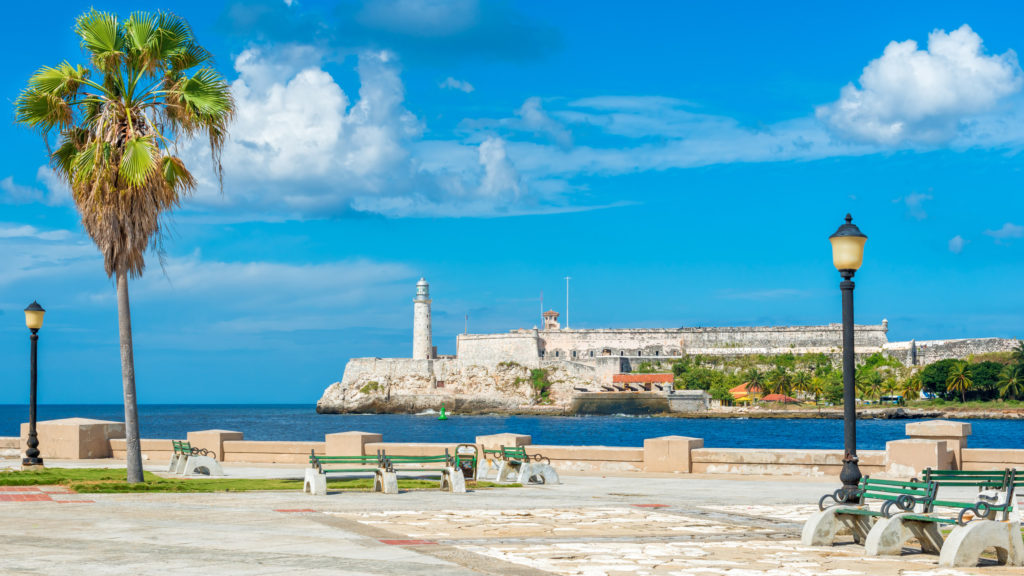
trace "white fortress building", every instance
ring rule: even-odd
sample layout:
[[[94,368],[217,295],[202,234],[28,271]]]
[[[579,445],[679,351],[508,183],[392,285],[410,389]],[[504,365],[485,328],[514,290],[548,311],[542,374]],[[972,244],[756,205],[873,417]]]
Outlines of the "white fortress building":
[[[329,388],[320,402],[325,411],[357,404],[357,398],[365,405],[365,396],[374,396],[374,402],[391,404],[396,394],[414,397],[441,393],[494,400],[494,396],[529,395],[529,387],[519,390],[529,378],[529,369],[546,368],[562,389],[560,403],[565,401],[564,396],[582,392],[599,392],[617,374],[631,372],[638,362],[670,359],[693,355],[724,356],[824,353],[838,361],[841,351],[841,325],[722,327],[687,327],[668,329],[562,329],[557,311],[544,312],[542,328],[518,329],[506,333],[458,335],[456,356],[438,356],[432,341],[431,304],[428,281],[419,279],[413,301],[413,346],[411,358],[353,358],[347,362],[342,380]],[[1011,350],[1018,340],[991,338],[889,342],[887,320],[877,324],[855,326],[855,341],[859,357],[881,352],[894,357],[908,365],[922,365],[948,358],[965,358],[972,354]]]

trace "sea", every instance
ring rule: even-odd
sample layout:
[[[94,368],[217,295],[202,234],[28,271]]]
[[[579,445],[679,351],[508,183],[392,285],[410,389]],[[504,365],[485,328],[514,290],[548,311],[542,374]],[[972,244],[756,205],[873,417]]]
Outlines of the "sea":
[[[243,432],[246,440],[322,441],[326,434],[353,430],[381,433],[387,442],[473,442],[476,436],[505,432],[531,435],[534,444],[559,445],[594,445],[640,447],[646,438],[674,435],[704,438],[707,447],[735,448],[841,449],[843,440],[843,421],[836,419],[711,419],[668,417],[600,416],[526,416],[450,414],[447,420],[439,421],[435,412],[419,414],[317,414],[312,405],[140,405],[139,410],[141,438],[184,439],[188,431],[223,429]],[[980,420],[960,420],[972,423],[971,448],[1024,448],[1024,420]],[[857,444],[860,449],[884,449],[887,441],[906,438],[905,425],[914,420],[860,420],[857,424]],[[40,405],[37,409],[38,420],[80,417],[123,422],[123,405]],[[28,405],[0,405],[0,436],[18,436],[20,423],[28,420]]]

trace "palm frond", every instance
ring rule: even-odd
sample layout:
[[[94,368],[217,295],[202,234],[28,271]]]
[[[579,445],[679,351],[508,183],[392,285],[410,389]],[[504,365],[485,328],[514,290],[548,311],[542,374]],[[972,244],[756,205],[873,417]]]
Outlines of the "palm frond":
[[[190,193],[196,185],[196,181],[192,174],[188,171],[184,164],[179,158],[172,156],[165,156],[161,159],[162,165],[162,172],[164,180],[170,188],[182,194]]]
[[[31,89],[27,89],[18,96],[15,102],[16,120],[39,130],[43,133],[49,132],[52,128],[56,127],[60,130],[70,127],[74,119],[74,111],[67,101],[54,93]]]
[[[119,175],[129,186],[138,187],[144,184],[158,166],[157,161],[157,150],[151,136],[143,136],[129,139],[125,142],[119,168]]]
[[[88,70],[80,66],[73,66],[66,61],[55,67],[44,67],[38,70],[29,80],[29,89],[62,97],[74,97],[83,81],[88,78]]]
[[[124,36],[116,15],[97,11],[93,9],[79,17],[76,22],[75,31],[80,38],[83,49],[90,53],[94,66],[107,73],[115,73],[124,55]]]

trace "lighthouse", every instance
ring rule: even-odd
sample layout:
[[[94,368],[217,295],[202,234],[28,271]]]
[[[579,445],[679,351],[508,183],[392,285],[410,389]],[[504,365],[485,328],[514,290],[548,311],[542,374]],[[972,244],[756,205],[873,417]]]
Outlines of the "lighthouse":
[[[429,283],[422,277],[416,285],[416,297],[414,301],[414,314],[413,359],[433,359],[433,353],[431,327],[431,313],[430,309],[431,301],[429,297]]]

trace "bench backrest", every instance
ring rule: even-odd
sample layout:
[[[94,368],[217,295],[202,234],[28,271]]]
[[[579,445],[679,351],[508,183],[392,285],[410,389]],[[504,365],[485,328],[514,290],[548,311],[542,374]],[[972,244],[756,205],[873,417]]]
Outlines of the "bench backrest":
[[[889,509],[894,505],[899,509],[906,510],[913,510],[915,504],[922,504],[925,512],[930,512],[936,493],[937,487],[934,482],[902,481],[872,478],[866,475],[861,480],[858,486],[858,503],[864,504],[866,500],[879,500],[885,502],[882,512],[888,516]]]
[[[1007,487],[1011,469],[979,471],[953,470],[938,470],[926,467],[923,474],[923,482],[937,482],[941,487],[948,486],[976,487],[980,490],[985,489],[1003,489]]]
[[[188,455],[192,453],[192,449],[189,441],[178,441],[172,440],[172,444],[173,448],[175,454],[179,454]]]
[[[430,466],[452,467],[456,465],[457,458],[451,456],[447,448],[446,448],[443,454],[415,456],[395,455],[387,455],[385,450],[378,450],[378,456],[382,466],[389,471],[394,471],[396,465],[402,468],[409,469],[437,469],[435,468],[426,468]]]
[[[503,457],[507,459],[518,459],[520,460],[528,458],[524,447],[520,446],[508,447],[502,446],[501,449]]]

